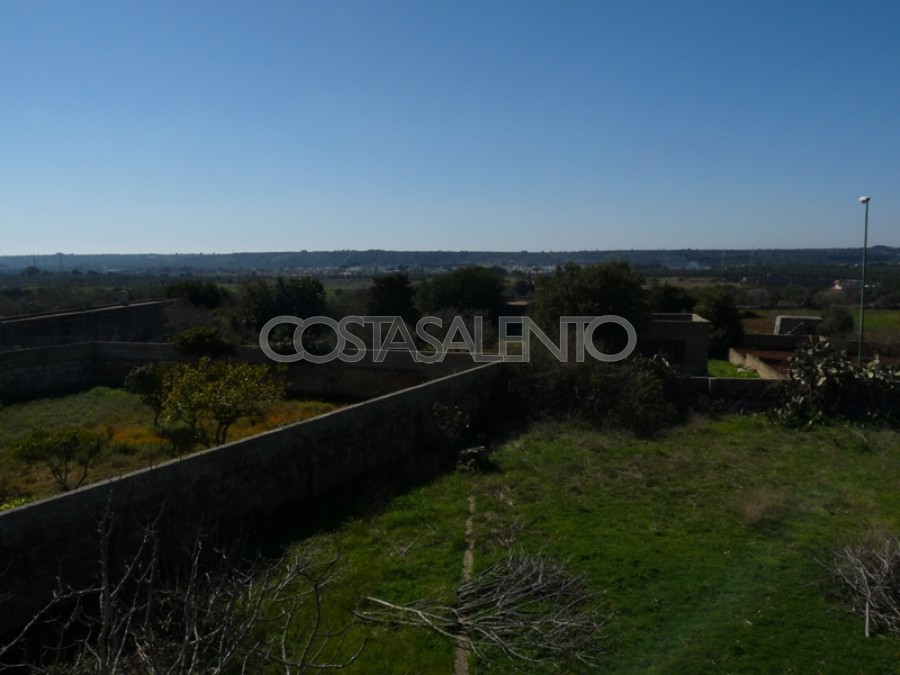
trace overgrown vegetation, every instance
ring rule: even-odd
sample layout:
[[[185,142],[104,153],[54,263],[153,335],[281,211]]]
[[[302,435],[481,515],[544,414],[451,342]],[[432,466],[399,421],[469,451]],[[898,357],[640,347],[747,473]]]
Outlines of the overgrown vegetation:
[[[154,423],[152,411],[138,396],[121,389],[97,387],[88,392],[9,405],[0,410],[0,511],[57,492],[62,488],[44,461],[34,458],[23,462],[14,450],[26,441],[35,428],[51,436],[65,429],[78,429],[81,435],[106,438],[99,454],[87,463],[88,473],[84,483],[120,475],[129,471],[152,466],[173,457],[177,452],[169,441],[159,434],[160,428]],[[272,401],[263,405],[256,415],[239,419],[228,431],[228,438],[242,438],[276,427],[325,413],[338,407],[333,403],[288,399]],[[71,464],[67,481],[72,487],[80,471],[78,462]]]
[[[176,334],[172,339],[172,344],[183,353],[191,355],[201,355],[213,357],[220,357],[234,352],[235,344],[224,336],[218,328],[204,326],[198,326],[193,328],[186,329]]]
[[[284,385],[283,380],[270,366],[234,361],[220,361],[202,357],[195,363],[152,363],[134,368],[126,379],[125,388],[138,396],[154,412],[154,423],[159,434],[170,441],[175,452],[181,454],[189,451],[197,444],[207,447],[224,443],[230,428],[239,418],[260,415],[266,405],[282,396]]]
[[[510,389],[531,418],[539,419],[550,416],[582,420],[598,428],[623,428],[638,434],[651,436],[686,419],[691,400],[689,393],[679,386],[678,372],[662,357],[633,357],[617,363],[605,363],[589,359],[582,363],[561,363],[548,354],[533,355],[530,363],[518,364],[510,370]]]
[[[875,424],[891,424],[900,420],[900,370],[883,364],[877,358],[862,365],[855,364],[844,351],[835,348],[827,341],[818,341],[799,348],[789,362],[788,376],[784,386],[784,403],[772,411],[773,418],[783,425],[796,427],[813,425],[826,422],[855,422]]]

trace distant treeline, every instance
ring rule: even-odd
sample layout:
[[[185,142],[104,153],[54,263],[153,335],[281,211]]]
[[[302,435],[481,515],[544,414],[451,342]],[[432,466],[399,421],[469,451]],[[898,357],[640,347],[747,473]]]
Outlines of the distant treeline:
[[[860,248],[841,249],[669,250],[639,250],[534,252],[345,250],[341,251],[251,252],[220,254],[57,254],[26,256],[0,256],[0,274],[79,272],[85,273],[134,272],[169,274],[263,273],[323,269],[372,271],[398,269],[411,271],[422,270],[451,269],[473,265],[509,268],[544,268],[568,262],[591,263],[615,260],[625,261],[649,274],[698,273],[727,269],[742,277],[757,273],[764,268],[784,270],[794,266],[804,267],[804,276],[820,276],[819,272],[811,272],[808,266],[815,266],[821,270],[821,276],[834,276],[834,270],[859,265],[863,256]],[[868,261],[873,265],[900,265],[900,248],[876,246],[868,250]]]

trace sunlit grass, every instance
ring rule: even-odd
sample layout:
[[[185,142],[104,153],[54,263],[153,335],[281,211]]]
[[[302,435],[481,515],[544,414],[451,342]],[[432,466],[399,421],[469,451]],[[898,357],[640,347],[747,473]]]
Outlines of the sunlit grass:
[[[113,477],[131,471],[152,466],[173,457],[166,441],[154,432],[153,413],[134,395],[124,390],[105,387],[97,387],[82,393],[15,404],[0,408],[0,481],[9,493],[9,499],[22,497],[37,498],[56,493],[58,489],[46,468],[40,465],[26,466],[12,458],[14,447],[34,429],[55,429],[73,425],[112,432],[108,448],[100,463],[91,470],[88,480],[95,481]],[[230,430],[228,440],[233,441],[329,412],[340,407],[330,402],[285,399],[272,403],[261,417],[240,419]]]
[[[836,548],[873,532],[900,532],[900,471],[899,434],[894,431],[861,432],[836,426],[802,433],[770,426],[764,417],[726,417],[720,420],[698,420],[653,441],[548,422],[501,446],[493,455],[498,471],[481,475],[451,474],[396,500],[384,513],[348,522],[335,533],[344,551],[343,580],[330,605],[337,616],[347,618],[361,595],[371,595],[401,603],[423,598],[451,599],[461,574],[466,501],[470,493],[476,497],[476,571],[512,550],[540,551],[566,561],[575,571],[585,573],[611,618],[605,638],[606,652],[600,672],[649,673],[897,672],[900,641],[881,637],[865,639],[861,620],[845,611],[824,592],[825,573],[818,562]],[[452,671],[452,644],[423,630],[363,626],[354,635],[373,640],[351,673],[444,673]],[[496,658],[490,664],[474,659],[473,673],[559,672]]]
[[[708,373],[710,377],[725,378],[733,378],[754,379],[759,378],[759,374],[754,370],[737,366],[728,361],[715,359],[708,360]]]

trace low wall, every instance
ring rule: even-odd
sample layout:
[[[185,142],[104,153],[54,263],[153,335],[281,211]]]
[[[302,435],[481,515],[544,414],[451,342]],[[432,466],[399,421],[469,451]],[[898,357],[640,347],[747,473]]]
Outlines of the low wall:
[[[741,349],[735,349],[731,348],[729,351],[729,362],[735,365],[757,371],[761,379],[772,380],[784,379],[786,377],[775,368],[753,354]]]
[[[776,380],[737,378],[691,377],[689,380],[690,386],[695,393],[719,399],[735,401],[740,400],[762,402],[774,401],[780,396],[783,389],[784,380]]]
[[[487,364],[315,418],[84,488],[0,514],[0,596],[9,591],[13,599],[0,610],[0,635],[14,629],[46,602],[60,575],[61,580],[79,586],[88,582],[97,571],[97,525],[108,506],[113,515],[113,546],[123,552],[146,522],[158,515],[162,531],[213,526],[225,528],[263,522],[267,516],[290,507],[302,510],[304,502],[337,485],[356,479],[376,468],[398,462],[411,463],[442,451],[444,436],[433,415],[435,404],[461,407],[476,427],[486,416],[500,379],[501,364]]]

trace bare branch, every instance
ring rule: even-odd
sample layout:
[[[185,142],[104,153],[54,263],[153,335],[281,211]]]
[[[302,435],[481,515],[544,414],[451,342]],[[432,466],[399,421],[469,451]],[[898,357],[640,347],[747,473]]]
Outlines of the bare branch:
[[[842,596],[849,604],[851,611],[865,618],[865,633],[868,638],[874,630],[882,630],[900,635],[900,541],[893,538],[885,538],[880,548],[862,546],[858,547],[846,546],[836,553],[827,568],[838,583]]]
[[[363,600],[372,608],[357,611],[357,616],[368,621],[426,628],[460,644],[468,644],[472,650],[481,655],[490,650],[498,651],[508,657],[530,662],[561,663],[574,660],[589,666],[595,665],[601,653],[599,641],[606,619],[595,606],[596,595],[586,590],[584,577],[572,575],[565,566],[540,555],[535,556],[518,553],[504,558],[458,587],[456,599],[450,606],[427,600],[407,605],[400,605],[369,596]]]
[[[0,662],[9,656],[40,630],[52,630],[56,644],[44,646],[36,656],[18,664],[25,672],[66,674],[93,673],[104,675],[139,672],[155,675],[183,675],[229,671],[247,673],[268,672],[273,666],[288,675],[343,668],[356,660],[365,648],[364,639],[353,649],[347,644],[354,617],[335,629],[325,617],[326,588],[336,580],[342,556],[339,546],[329,554],[321,548],[307,547],[292,557],[268,563],[236,563],[227,555],[199,537],[187,557],[186,571],[178,578],[162,578],[155,523],[146,528],[133,556],[119,568],[111,563],[112,520],[107,513],[99,527],[100,543],[98,584],[79,590],[59,587],[45,608],[38,612],[11,643],[0,646]]]

